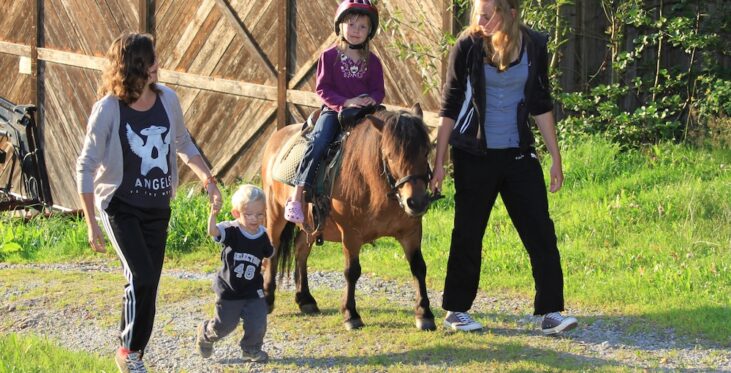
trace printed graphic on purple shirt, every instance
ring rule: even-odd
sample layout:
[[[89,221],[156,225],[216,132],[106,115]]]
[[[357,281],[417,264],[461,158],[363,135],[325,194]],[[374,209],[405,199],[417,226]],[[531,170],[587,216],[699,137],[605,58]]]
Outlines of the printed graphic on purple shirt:
[[[340,65],[340,69],[343,74],[343,77],[348,78],[354,78],[361,79],[365,75],[368,70],[366,60],[363,59],[356,61],[353,60],[346,55],[338,51],[339,55]]]

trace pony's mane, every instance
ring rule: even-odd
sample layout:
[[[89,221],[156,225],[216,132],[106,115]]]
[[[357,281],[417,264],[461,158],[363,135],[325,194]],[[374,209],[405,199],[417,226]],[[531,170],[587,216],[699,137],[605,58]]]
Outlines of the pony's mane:
[[[383,110],[374,114],[375,119],[384,122],[382,132],[378,131],[368,118],[354,127],[344,145],[345,150],[341,172],[339,177],[342,192],[345,199],[353,202],[368,199],[370,203],[364,207],[380,211],[387,203],[390,189],[386,182],[382,165],[382,149],[388,152],[395,167],[402,169],[408,164],[421,157],[427,156],[430,149],[430,138],[422,119],[406,111],[393,112]]]

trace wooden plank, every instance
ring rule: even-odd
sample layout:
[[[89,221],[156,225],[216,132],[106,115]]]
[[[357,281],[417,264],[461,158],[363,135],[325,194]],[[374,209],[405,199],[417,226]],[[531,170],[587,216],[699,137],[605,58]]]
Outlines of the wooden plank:
[[[322,44],[320,46],[317,50],[302,66],[292,78],[290,81],[289,88],[292,89],[296,89],[313,68],[317,66],[320,56],[324,51],[335,43],[338,39],[336,34],[332,33],[328,39]]]
[[[160,82],[217,92],[278,102],[279,98],[277,88],[271,86],[256,84],[235,80],[217,78],[160,69]],[[39,60],[100,71],[106,62],[105,58],[67,52],[44,48],[38,48]],[[318,95],[314,92],[295,90],[287,90],[286,99],[288,103],[312,107],[320,107],[322,103]],[[6,50],[25,51],[20,47],[30,48],[13,43],[0,42],[0,53]],[[407,109],[400,106],[386,105],[394,110]],[[431,126],[434,121],[427,119],[427,123]],[[430,118],[430,116],[425,111],[425,118]]]
[[[115,38],[123,31],[127,31],[135,29],[138,25],[136,23],[139,17],[135,18],[133,0],[107,0],[99,4],[101,16],[106,27],[102,29],[96,28],[102,42],[100,51],[105,52],[108,47]],[[151,29],[152,34],[154,31],[154,24],[147,27]],[[150,13],[154,15],[154,7]],[[148,14],[148,23],[150,19],[150,14]],[[152,0],[147,1],[154,3]]]
[[[278,15],[278,36],[277,41],[278,55],[277,78],[278,76],[277,93],[277,128],[282,128],[286,126],[287,114],[287,73],[288,71],[287,66],[289,23],[288,11],[289,5],[289,0],[279,0]]]
[[[35,6],[29,6],[28,2],[37,0],[14,1],[10,0],[0,1],[0,7],[2,15],[0,18],[0,39],[11,42],[26,44],[31,44],[31,33],[32,23],[30,20],[32,17],[32,8]]]
[[[220,62],[222,57],[227,51],[229,46],[236,35],[236,31],[228,25],[226,21],[219,16],[219,21],[213,26],[212,30],[203,35],[203,44],[186,72],[204,75],[211,75]]]
[[[240,81],[209,77],[166,70],[161,70],[159,75],[161,82],[224,93],[273,101],[277,101],[277,92],[275,87],[244,82]]]
[[[288,102],[296,104],[301,105],[312,107],[322,107],[322,100],[315,92],[295,90],[287,90],[287,98]]]
[[[0,41],[0,53],[3,53],[18,56],[31,57],[31,46],[27,45],[9,42],[4,41]]]
[[[86,123],[90,109],[95,97],[94,92],[78,88],[78,81],[93,81],[98,73],[76,68],[53,64],[47,64],[43,77],[45,88],[43,105],[44,109],[44,122],[42,127],[44,136],[44,149],[54,203],[61,206],[72,208],[79,207],[78,197],[76,193],[75,170],[75,160],[82,146]]]
[[[160,69],[160,81],[162,82],[241,96],[245,96],[273,101],[277,101],[277,91],[275,87],[238,81],[185,73]],[[38,48],[39,60],[71,66],[101,71],[106,63],[106,58],[68,52],[45,48]],[[6,53],[14,55],[26,56],[30,54],[30,47],[14,43],[0,42],[0,53]]]
[[[218,174],[227,173],[231,167],[238,163],[242,155],[247,151],[252,140],[256,138],[256,134],[262,131],[266,127],[265,124],[273,119],[277,110],[277,106],[272,106],[265,111],[264,115],[260,115],[259,120],[250,128],[256,129],[254,133],[248,139],[237,151],[231,153],[229,157],[214,165],[214,168]]]
[[[38,48],[38,53],[39,59],[46,61],[70,66],[79,67],[96,70],[102,70],[106,62],[106,58],[91,56],[83,54],[68,52],[46,48]]]
[[[170,42],[174,45],[172,54],[165,56],[166,61],[161,64],[167,68],[178,69],[181,62],[188,51],[193,40],[200,32],[200,30],[205,21],[209,16],[215,5],[214,0],[203,0],[203,2],[196,12],[193,19],[189,23],[177,40],[173,40]]]
[[[259,46],[244,24],[238,17],[234,11],[231,8],[227,1],[223,0],[214,0],[223,14],[232,24],[237,31],[242,37],[245,45],[254,55],[258,55],[262,62],[267,68],[270,73],[275,77],[277,76],[277,72],[273,65],[269,60],[267,56]]]

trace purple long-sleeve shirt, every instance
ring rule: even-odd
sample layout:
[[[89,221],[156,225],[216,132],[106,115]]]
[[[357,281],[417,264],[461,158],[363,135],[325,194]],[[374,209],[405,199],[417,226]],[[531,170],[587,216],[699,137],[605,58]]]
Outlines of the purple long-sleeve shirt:
[[[332,47],[323,52],[318,63],[317,71],[316,92],[328,107],[339,112],[346,100],[362,95],[368,95],[379,104],[383,101],[385,94],[382,65],[378,57],[371,53],[366,61],[362,60],[354,61],[341,53],[336,47]]]

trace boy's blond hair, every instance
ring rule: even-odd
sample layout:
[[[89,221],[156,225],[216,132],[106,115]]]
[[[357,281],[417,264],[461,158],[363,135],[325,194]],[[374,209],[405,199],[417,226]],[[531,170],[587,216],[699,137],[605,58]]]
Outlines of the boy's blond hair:
[[[240,186],[232,196],[232,209],[242,213],[245,209],[245,207],[248,203],[260,201],[263,202],[265,201],[265,195],[262,189],[250,184],[245,184]]]

